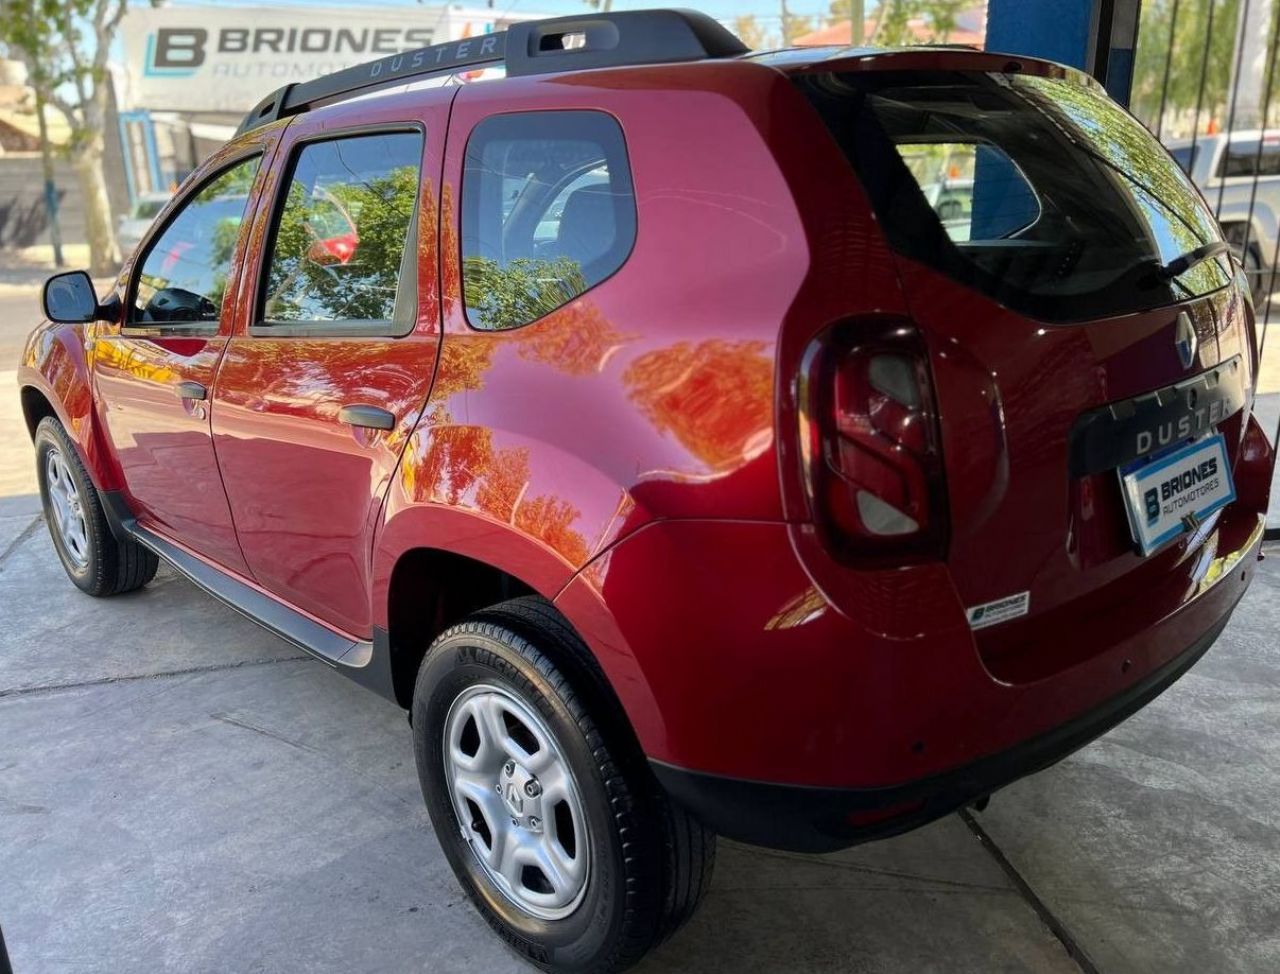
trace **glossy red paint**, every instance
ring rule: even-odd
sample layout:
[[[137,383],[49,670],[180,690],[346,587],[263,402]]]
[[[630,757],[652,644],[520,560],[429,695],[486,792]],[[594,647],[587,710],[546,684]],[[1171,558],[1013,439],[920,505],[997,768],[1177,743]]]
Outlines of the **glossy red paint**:
[[[178,384],[193,381],[211,391],[231,332],[234,300],[226,299],[218,325],[204,333],[172,335],[131,323],[129,311],[133,298],[131,267],[117,282],[118,320],[96,323],[92,362],[96,398],[103,429],[122,470],[122,486],[140,523],[237,573],[248,574],[213,449],[209,402],[178,397]],[[191,190],[245,159],[259,158],[259,176],[246,202],[245,223],[249,222],[271,180],[271,166],[280,126],[257,133],[216,153],[185,181]],[[231,282],[237,281],[248,252],[248,241],[241,234],[232,263]],[[144,253],[176,209],[170,204],[136,252]],[[229,284],[227,294],[234,295],[234,284]]]
[[[25,417],[32,432],[40,416],[51,411],[68,431],[93,482],[101,490],[118,489],[122,483],[119,462],[104,437],[92,391],[93,380],[86,353],[92,342],[92,326],[59,324],[45,322],[35,328],[27,339],[17,371]]]
[[[234,330],[213,390],[213,434],[228,498],[237,515],[236,530],[252,576],[269,591],[345,633],[369,639],[373,622],[371,549],[387,487],[418,420],[434,375],[440,336],[437,239],[438,187],[451,91],[438,91],[380,99],[377,106],[347,105],[297,118],[279,143],[280,169],[305,144],[320,137],[362,133],[410,122],[424,131],[417,262],[418,302],[414,325],[403,337],[375,337],[351,331],[309,336],[280,335],[261,325],[262,260],[256,260],[245,275],[234,312]],[[351,427],[338,417],[342,406],[376,406],[394,416],[394,428],[387,431]],[[275,208],[266,205],[257,212],[250,234],[251,250],[263,254]]]
[[[891,252],[857,176],[787,72],[833,69],[806,51],[763,59],[605,70],[385,94],[316,110],[241,140],[228,154],[260,139],[269,159],[244,226],[234,292],[216,335],[194,340],[128,338],[105,331],[87,370],[74,329],[39,329],[28,347],[21,380],[57,401],[106,489],[123,483],[135,511],[157,530],[327,626],[360,639],[390,625],[390,584],[401,558],[422,547],[467,555],[553,599],[594,652],[648,756],[682,768],[760,781],[836,787],[884,786],[912,781],[996,752],[1068,721],[1140,682],[1221,620],[1251,580],[1274,454],[1252,420],[1226,423],[1239,499],[1202,531],[1143,560],[1131,553],[1113,477],[1070,478],[1066,471],[1067,432],[1082,411],[1181,379],[1171,334],[1179,307],[1073,326],[1044,326]],[[503,333],[473,330],[462,306],[459,198],[467,137],[493,113],[569,109],[608,111],[621,125],[635,185],[638,237],[619,272],[531,325]],[[833,325],[889,318],[913,321],[926,346],[940,409],[949,527],[947,559],[857,571],[834,559],[814,526],[800,461],[801,363],[814,338]],[[313,137],[411,124],[426,132],[418,235],[418,320],[405,337],[279,336],[256,329],[258,277],[279,179],[293,146]],[[1191,307],[1201,325],[1199,370],[1239,354],[1256,369],[1252,314],[1226,290]],[[1004,68],[1007,58],[939,51],[837,61],[839,70]],[[974,636],[965,607],[1030,590],[1027,618]],[[395,418],[390,431],[352,430],[337,415],[349,404],[381,406]],[[209,386],[208,416],[168,396],[183,378]],[[1062,70],[1022,60],[1022,71],[1052,75]],[[95,446],[95,404],[110,435]]]

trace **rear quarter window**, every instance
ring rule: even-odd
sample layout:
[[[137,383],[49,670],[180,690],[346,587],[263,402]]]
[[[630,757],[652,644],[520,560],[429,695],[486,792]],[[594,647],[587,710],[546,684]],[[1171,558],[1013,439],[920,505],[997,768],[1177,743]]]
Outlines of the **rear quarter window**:
[[[545,111],[496,115],[481,122],[473,129],[466,147],[462,188],[461,236],[464,296],[468,321],[479,330],[500,330],[523,326],[564,305],[616,272],[627,259],[636,238],[636,215],[634,193],[621,127],[610,115],[594,111]]]
[[[1176,259],[1221,237],[1217,225],[1183,171],[1143,127],[1101,92],[1069,80],[972,72],[938,73],[871,72],[804,76],[798,80],[862,179],[893,248],[985,293],[1010,308],[1047,321],[1066,322],[1116,315],[1182,301],[1227,286],[1233,277],[1226,257],[1204,261],[1175,276],[1165,270]]]

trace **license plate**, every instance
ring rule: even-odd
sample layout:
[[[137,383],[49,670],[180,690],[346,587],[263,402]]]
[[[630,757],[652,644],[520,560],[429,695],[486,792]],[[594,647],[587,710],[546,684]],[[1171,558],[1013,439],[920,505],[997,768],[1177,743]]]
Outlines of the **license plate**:
[[[1135,542],[1144,556],[1187,531],[1195,529],[1206,518],[1236,499],[1223,435],[1215,434],[1170,452],[1119,470],[1129,520]]]

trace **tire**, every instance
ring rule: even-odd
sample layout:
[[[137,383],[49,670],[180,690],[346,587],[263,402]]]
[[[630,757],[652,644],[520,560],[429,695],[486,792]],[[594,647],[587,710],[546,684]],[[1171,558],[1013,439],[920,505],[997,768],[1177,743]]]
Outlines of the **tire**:
[[[37,471],[45,518],[61,563],[74,584],[89,595],[101,597],[119,594],[141,588],[154,577],[158,567],[157,555],[133,541],[120,541],[115,538],[106,519],[98,493],[80,459],[77,449],[58,420],[47,416],[38,424],[35,436]]]
[[[562,616],[543,598],[525,597],[501,604],[443,632],[434,642],[419,670],[412,705],[415,754],[424,797],[445,855],[472,903],[511,948],[544,971],[571,973],[625,971],[691,917],[709,885],[714,865],[715,837],[662,793],[592,658]],[[522,856],[529,848],[552,849],[536,862],[554,862],[550,871],[503,868],[502,857],[486,865],[509,835]],[[525,775],[541,776],[535,792]],[[553,659],[572,669],[574,680]]]
[[[1252,242],[1245,250],[1246,224],[1230,224],[1224,230],[1224,237],[1241,263],[1247,277],[1255,306],[1260,316],[1265,310],[1265,305],[1270,296],[1270,270],[1264,266],[1257,244]]]

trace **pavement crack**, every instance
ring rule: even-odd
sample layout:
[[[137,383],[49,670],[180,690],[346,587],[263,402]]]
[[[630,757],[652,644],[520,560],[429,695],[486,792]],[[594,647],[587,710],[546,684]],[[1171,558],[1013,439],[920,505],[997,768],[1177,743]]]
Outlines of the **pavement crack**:
[[[242,660],[232,663],[193,667],[163,672],[100,678],[91,680],[5,689],[0,689],[0,699],[10,698],[116,684],[155,680],[215,672],[250,666],[258,666],[312,659],[309,655]]]
[[[22,544],[31,537],[41,522],[44,517],[40,514],[36,514],[33,519],[19,534],[15,539],[8,544],[0,554],[0,565],[7,561],[11,554]]]
[[[976,820],[968,808],[959,810],[958,815],[988,853],[1004,872],[1016,890],[1058,941],[1083,974],[1099,974],[1099,969],[1067,927],[1038,895],[990,836]]]
[[[323,754],[319,750],[309,745],[299,742],[273,731],[224,712],[219,712],[208,715],[213,719],[223,722],[272,739],[294,748],[312,753]]]

